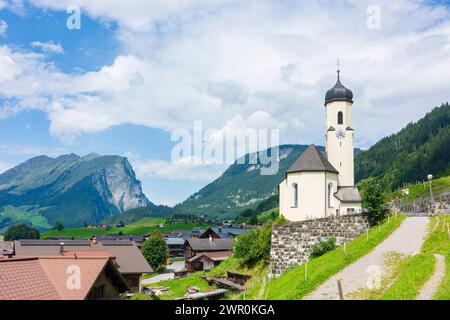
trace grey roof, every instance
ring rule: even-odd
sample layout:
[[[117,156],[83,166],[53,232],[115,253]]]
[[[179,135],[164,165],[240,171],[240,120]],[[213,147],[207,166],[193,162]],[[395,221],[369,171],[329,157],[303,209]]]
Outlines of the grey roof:
[[[121,240],[101,241],[96,245],[91,245],[88,240],[86,246],[85,242],[65,241],[43,240],[35,240],[32,246],[27,244],[32,240],[22,240],[18,241],[15,241],[15,256],[29,256],[33,257],[50,256],[56,256],[60,255],[60,243],[64,241],[64,251],[76,252],[77,251],[106,251],[116,258],[116,262],[120,273],[127,274],[150,273],[152,269],[145,259],[141,252],[134,242],[129,241],[124,246]]]
[[[19,240],[21,246],[58,246],[62,244],[69,246],[89,246],[91,241],[87,240],[72,240],[68,239],[54,240],[40,240],[27,239],[23,240]]]
[[[232,236],[236,236],[246,232],[251,231],[248,229],[240,228],[220,227],[213,227],[212,230],[222,238],[221,234],[225,238],[227,238]]]
[[[183,238],[173,237],[174,238],[170,237],[169,238],[165,238],[167,246],[168,245],[183,245],[185,241]]]
[[[334,87],[327,91],[325,99],[325,104],[335,101],[342,101],[353,102],[353,94],[351,90],[343,86],[340,81],[340,72],[338,69],[338,73],[337,82]]]
[[[316,146],[312,144],[308,147],[286,172],[286,173],[314,171],[321,172],[328,172],[339,173],[327,159],[325,155],[320,151],[318,150]]]
[[[338,187],[338,191],[334,194],[336,198],[340,200],[342,202],[349,202],[353,203],[356,202],[358,203],[362,201],[361,197],[357,188],[355,187]]]
[[[188,243],[194,251],[231,251],[233,247],[233,245],[234,239],[230,238],[226,238],[228,239],[216,239],[212,240],[208,239],[187,239],[184,245],[184,248]]]

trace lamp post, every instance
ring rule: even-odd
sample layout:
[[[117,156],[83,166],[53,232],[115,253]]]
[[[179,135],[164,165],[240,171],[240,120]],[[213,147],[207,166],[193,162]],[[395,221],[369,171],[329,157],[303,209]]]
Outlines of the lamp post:
[[[429,199],[430,203],[429,207],[429,211],[431,212],[435,210],[432,210],[433,201],[434,202],[433,198],[432,189],[432,182],[433,176],[434,175],[430,174],[427,176],[428,182],[429,180],[430,197]]]

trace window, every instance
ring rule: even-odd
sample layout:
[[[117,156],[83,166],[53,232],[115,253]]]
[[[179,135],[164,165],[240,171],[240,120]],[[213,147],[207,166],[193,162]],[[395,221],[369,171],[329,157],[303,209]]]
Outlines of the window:
[[[294,183],[292,186],[292,207],[298,207],[298,184]]]
[[[340,112],[338,112],[338,124],[341,125],[343,124],[343,114],[340,110]]]
[[[334,184],[330,183],[328,185],[328,207],[333,207],[333,185]]]

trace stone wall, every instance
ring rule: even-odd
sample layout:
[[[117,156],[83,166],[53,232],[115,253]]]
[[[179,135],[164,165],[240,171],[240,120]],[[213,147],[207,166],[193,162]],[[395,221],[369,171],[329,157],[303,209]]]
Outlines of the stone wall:
[[[289,269],[309,260],[311,248],[314,244],[331,237],[335,237],[337,241],[337,245],[341,245],[354,239],[367,231],[370,227],[367,217],[361,214],[354,214],[338,217],[333,217],[274,225],[272,233],[270,260],[270,275],[276,277]]]

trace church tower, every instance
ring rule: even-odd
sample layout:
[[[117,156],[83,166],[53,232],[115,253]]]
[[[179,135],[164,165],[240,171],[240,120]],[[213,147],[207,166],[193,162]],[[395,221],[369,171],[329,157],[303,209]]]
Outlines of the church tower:
[[[352,91],[346,88],[341,84],[340,77],[340,71],[338,68],[337,73],[337,82],[333,88],[327,91],[325,99],[326,117],[326,151],[329,162],[336,168],[339,173],[338,178],[339,187],[350,187],[354,186],[354,131],[352,127],[352,117],[353,95]]]

